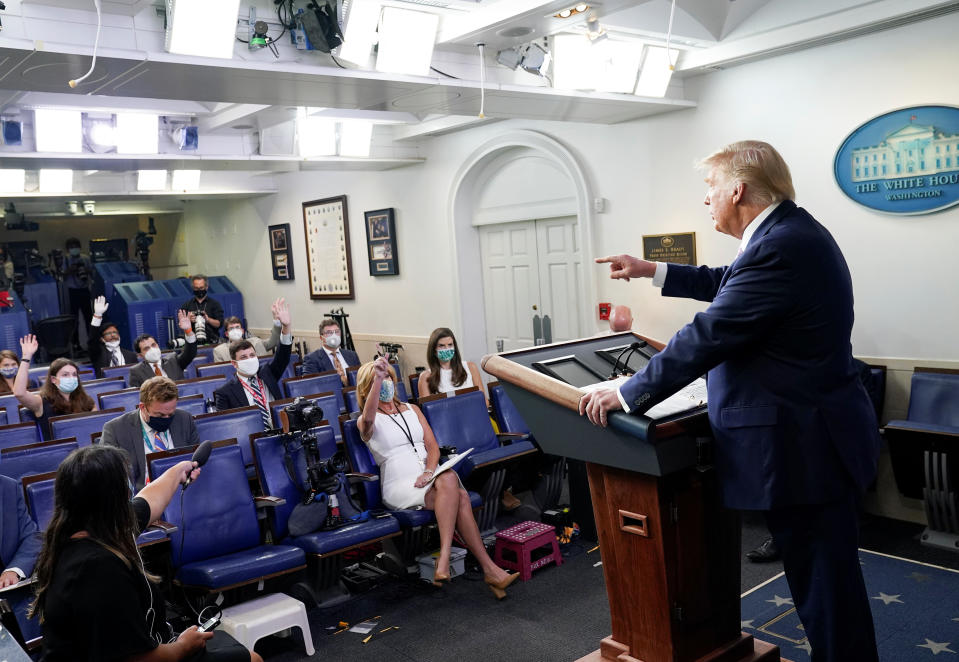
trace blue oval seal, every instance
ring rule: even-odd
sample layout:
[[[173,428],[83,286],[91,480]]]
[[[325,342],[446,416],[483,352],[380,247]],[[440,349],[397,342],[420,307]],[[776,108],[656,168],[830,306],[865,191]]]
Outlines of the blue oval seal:
[[[918,106],[886,113],[864,123],[850,134],[836,153],[834,164],[834,175],[841,190],[854,201],[864,206],[881,212],[902,215],[913,215],[934,212],[959,204],[959,108],[947,106]]]

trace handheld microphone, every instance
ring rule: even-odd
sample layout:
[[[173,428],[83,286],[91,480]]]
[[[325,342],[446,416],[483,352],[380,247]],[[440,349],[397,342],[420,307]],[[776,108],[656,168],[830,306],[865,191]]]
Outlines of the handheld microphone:
[[[195,451],[190,461],[197,462],[197,468],[202,467],[209,459],[212,449],[213,442],[208,440],[200,444]],[[186,480],[183,485],[184,490],[192,483],[192,476],[188,475]]]
[[[625,353],[630,350],[634,351],[639,349],[641,346],[639,342],[633,342],[628,346],[623,349],[618,356],[614,364],[610,379],[614,379],[619,376],[618,368],[619,368],[620,361]]]

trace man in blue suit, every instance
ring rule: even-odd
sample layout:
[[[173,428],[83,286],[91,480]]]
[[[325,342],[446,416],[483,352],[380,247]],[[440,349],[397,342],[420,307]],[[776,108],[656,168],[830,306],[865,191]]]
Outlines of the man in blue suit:
[[[730,145],[703,160],[708,190],[705,200],[718,231],[741,239],[739,256],[727,267],[711,268],[649,262],[625,255],[596,259],[611,264],[611,278],[651,277],[664,295],[691,298],[711,303],[669,341],[645,368],[616,389],[605,389],[583,396],[579,408],[594,424],[605,425],[609,410],[642,413],[704,373],[708,373],[708,413],[715,440],[715,460],[726,507],[761,510],[782,554],[787,580],[810,645],[813,662],[877,662],[873,623],[858,560],[857,498],[875,477],[879,442],[876,416],[853,364],[850,341],[853,318],[852,282],[845,260],[829,232],[795,202],[790,173],[781,156],[767,143],[747,141]]]
[[[0,589],[12,586],[31,576],[42,544],[41,535],[37,525],[28,513],[20,484],[7,476],[0,476],[0,568],[4,568],[0,576]],[[15,613],[22,632],[27,639],[33,638],[38,632],[37,624],[26,620],[26,610],[33,596],[29,587],[22,589],[17,589],[12,593],[0,594],[0,598],[8,599]]]
[[[360,365],[358,355],[354,352],[340,347],[342,338],[339,325],[332,319],[325,319],[320,324],[319,331],[322,338],[322,347],[306,356],[304,360],[303,371],[304,375],[336,370],[339,374],[343,384],[347,385],[346,368]]]

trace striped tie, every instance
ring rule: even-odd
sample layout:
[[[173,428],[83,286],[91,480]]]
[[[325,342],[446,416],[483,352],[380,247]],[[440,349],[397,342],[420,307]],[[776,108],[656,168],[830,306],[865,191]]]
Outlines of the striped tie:
[[[272,419],[263,393],[259,386],[259,381],[255,376],[248,379],[252,390],[255,403],[259,407],[264,424],[264,429],[267,430],[272,429]]]
[[[163,442],[159,433],[154,430],[154,438],[155,450],[158,452],[167,450],[167,448]]]

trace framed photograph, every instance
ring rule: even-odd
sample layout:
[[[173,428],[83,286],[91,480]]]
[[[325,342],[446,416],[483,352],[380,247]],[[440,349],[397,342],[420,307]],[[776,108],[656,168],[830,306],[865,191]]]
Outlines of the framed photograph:
[[[398,275],[399,271],[396,240],[394,208],[388,208],[379,210],[364,212],[368,251],[369,268],[371,276]]]
[[[277,224],[268,227],[273,275],[274,280],[293,280],[293,266],[290,236],[290,224]]]
[[[348,215],[346,195],[302,203],[311,299],[353,299],[355,295],[353,285],[349,238]]]

